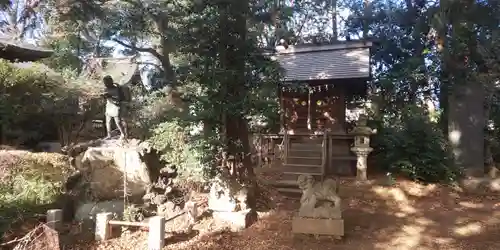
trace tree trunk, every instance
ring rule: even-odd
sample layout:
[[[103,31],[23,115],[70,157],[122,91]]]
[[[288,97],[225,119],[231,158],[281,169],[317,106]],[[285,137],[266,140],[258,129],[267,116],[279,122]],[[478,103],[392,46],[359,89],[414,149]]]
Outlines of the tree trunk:
[[[450,60],[446,60],[449,71],[453,77],[455,83],[450,87],[448,122],[449,122],[448,133],[454,156],[455,164],[461,167],[465,170],[467,175],[474,176],[484,176],[484,140],[485,116],[484,112],[485,92],[484,84],[477,79],[477,69],[472,69],[469,64],[472,62],[479,67],[479,71],[485,70],[481,57],[477,53],[477,36],[474,28],[468,20],[462,18],[469,13],[460,11],[459,12],[450,14],[450,18],[452,26],[451,33],[453,39],[451,44],[453,53]],[[471,5],[467,5],[462,9],[467,10]],[[466,26],[462,25],[465,21]]]
[[[227,157],[235,171],[232,173],[238,173],[237,178],[242,182],[245,178],[244,174],[246,171],[247,177],[253,176],[253,170],[251,161],[247,121],[244,116],[246,112],[244,100],[247,99],[248,92],[245,80],[245,65],[247,53],[246,35],[247,31],[246,25],[249,5],[247,0],[232,1],[228,6],[221,6],[223,15],[221,22],[221,26],[226,32],[221,39],[220,51],[222,67],[226,72],[222,86],[226,91],[225,106],[226,104],[224,133],[226,137],[226,151]]]
[[[331,0],[330,5],[331,5],[332,17],[332,41],[335,42],[338,40],[338,36],[337,17],[337,0]]]
[[[163,14],[159,14],[153,16],[156,26],[158,33],[161,34],[159,38],[159,45],[160,49],[158,51],[161,56],[158,60],[159,60],[161,64],[164,71],[164,77],[165,83],[175,86],[176,84],[176,78],[174,70],[170,60],[170,55],[174,50],[174,46],[168,38],[164,35],[166,30],[168,30],[169,26],[169,17]]]
[[[370,1],[368,0],[363,0],[364,7],[363,22],[363,29],[362,36],[364,40],[366,40],[368,39],[369,25],[369,18],[371,14],[370,7]]]

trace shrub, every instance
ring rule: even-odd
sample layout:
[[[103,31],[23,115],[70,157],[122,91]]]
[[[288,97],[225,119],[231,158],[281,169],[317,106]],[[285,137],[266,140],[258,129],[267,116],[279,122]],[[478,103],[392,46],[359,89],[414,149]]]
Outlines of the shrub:
[[[202,140],[197,140],[197,136],[190,135],[194,129],[192,126],[188,126],[176,119],[159,124],[152,131],[152,135],[148,140],[150,141],[154,148],[162,152],[162,159],[178,167],[179,177],[185,181],[204,182],[207,180],[208,174],[205,159],[205,152],[207,152],[205,145]]]
[[[25,151],[0,151],[0,215],[1,225],[8,226],[17,219],[28,218],[36,213],[45,213],[45,210],[56,202],[62,193],[63,185],[66,179],[74,171],[68,165],[68,159],[63,155],[51,153],[32,153]],[[0,234],[4,232],[5,228],[0,228]]]
[[[23,63],[13,64],[0,58],[0,113],[3,139],[7,139],[8,143],[19,145],[46,139],[56,140],[66,136],[61,134],[62,130],[69,131],[80,126],[81,121],[91,116],[87,112],[90,108],[93,99],[97,98],[90,89],[88,85],[78,85],[76,81],[65,81],[61,75],[42,64],[32,63]]]
[[[447,141],[436,123],[430,121],[428,116],[420,109],[416,107],[412,107],[402,111],[399,116],[386,121],[379,121],[377,126],[378,132],[373,138],[374,158],[377,163],[383,170],[403,175],[411,179],[426,182],[451,182],[457,179],[461,174],[461,170],[455,167],[452,163],[451,155]]]

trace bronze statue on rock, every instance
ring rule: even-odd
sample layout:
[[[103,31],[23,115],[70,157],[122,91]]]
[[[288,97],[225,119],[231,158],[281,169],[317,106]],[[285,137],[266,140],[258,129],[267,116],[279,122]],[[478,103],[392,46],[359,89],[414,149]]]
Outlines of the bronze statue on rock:
[[[117,127],[121,134],[119,139],[125,139],[128,137],[127,130],[127,125],[124,117],[126,110],[126,95],[121,87],[113,81],[112,77],[108,75],[103,78],[103,83],[106,89],[102,96],[106,98],[105,116],[106,128],[107,137],[106,135],[105,139],[109,139],[112,137],[111,132],[112,132],[111,125],[113,119]]]

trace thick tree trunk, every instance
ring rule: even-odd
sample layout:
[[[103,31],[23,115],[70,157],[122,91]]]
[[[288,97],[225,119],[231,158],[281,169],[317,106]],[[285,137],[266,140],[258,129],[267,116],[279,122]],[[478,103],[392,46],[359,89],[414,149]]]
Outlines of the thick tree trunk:
[[[245,179],[244,173],[246,172],[247,177],[253,176],[253,170],[251,160],[248,131],[248,125],[244,116],[245,112],[244,100],[247,99],[248,92],[245,80],[245,65],[247,53],[246,37],[247,29],[246,24],[249,5],[247,0],[232,1],[228,6],[221,6],[226,14],[223,18],[221,27],[227,27],[227,32],[223,36],[219,47],[223,50],[220,54],[222,67],[226,70],[228,77],[226,77],[222,87],[225,88],[227,94],[226,98],[225,127],[227,159],[232,167],[234,174],[238,173],[238,178],[241,180]]]
[[[159,43],[160,47],[159,53],[162,57],[157,59],[159,59],[164,71],[165,80],[166,84],[176,85],[176,78],[174,70],[170,60],[170,54],[174,51],[173,44],[165,37],[161,35]],[[164,34],[161,32],[167,30],[169,25],[168,17],[160,15],[156,18],[156,25],[158,30],[160,34]]]
[[[455,164],[465,169],[467,174],[475,176],[484,174],[484,129],[485,125],[484,114],[484,97],[485,95],[483,87],[480,83],[470,82],[465,83],[459,83],[455,85],[449,99],[449,121],[448,134],[455,159]]]
[[[337,0],[331,0],[330,5],[332,13],[332,41],[335,42],[338,40],[338,36],[337,17]]]

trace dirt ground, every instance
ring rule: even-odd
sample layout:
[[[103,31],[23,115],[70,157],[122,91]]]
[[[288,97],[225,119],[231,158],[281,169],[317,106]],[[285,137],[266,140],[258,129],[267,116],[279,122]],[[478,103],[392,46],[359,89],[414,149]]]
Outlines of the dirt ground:
[[[376,184],[357,184],[352,181],[343,181],[339,195],[343,198],[345,233],[345,237],[340,241],[324,236],[293,235],[291,231],[291,220],[299,205],[297,197],[279,197],[279,207],[274,211],[270,211],[251,227],[239,233],[233,233],[218,230],[211,219],[202,219],[191,235],[168,235],[165,249],[235,249],[241,250],[272,249],[308,249],[403,250],[416,249],[420,250],[449,249],[486,250],[500,249],[500,203],[497,196],[480,196],[466,195],[447,187],[435,185],[421,185],[407,181],[399,181],[390,187]],[[73,246],[69,249],[147,249],[147,232],[136,232],[102,243],[86,243]]]

